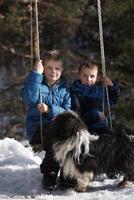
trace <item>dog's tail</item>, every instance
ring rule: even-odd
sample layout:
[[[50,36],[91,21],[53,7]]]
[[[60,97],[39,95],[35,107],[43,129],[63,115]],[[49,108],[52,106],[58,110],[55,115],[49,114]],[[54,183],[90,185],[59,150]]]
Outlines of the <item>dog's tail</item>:
[[[77,133],[77,138],[75,147],[74,152],[74,156],[75,160],[79,165],[80,163],[80,158],[81,154],[83,158],[84,157],[88,155],[90,156],[94,156],[90,154],[90,146],[92,142],[98,140],[99,136],[95,135],[91,135],[86,129],[84,129],[82,130],[81,131]]]
[[[59,141],[54,144],[53,145],[53,149],[55,157],[56,160],[63,166],[65,161],[70,154],[70,152],[72,156],[70,157],[74,158],[77,163],[80,163],[80,157],[81,153],[85,158],[86,155],[90,155],[89,150],[90,152],[90,146],[91,142],[96,141],[98,138],[98,136],[92,135],[89,133],[87,129],[81,129],[75,136],[73,135],[70,139],[69,137],[66,141],[62,142]]]

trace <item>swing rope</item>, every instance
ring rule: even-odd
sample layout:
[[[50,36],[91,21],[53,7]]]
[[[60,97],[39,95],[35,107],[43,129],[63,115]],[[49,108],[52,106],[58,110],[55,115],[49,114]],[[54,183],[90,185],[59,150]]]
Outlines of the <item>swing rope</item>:
[[[100,42],[101,58],[102,70],[102,74],[103,78],[106,78],[106,72],[105,57],[104,46],[103,37],[102,22],[101,6],[100,0],[97,0],[98,15],[99,31]],[[106,86],[105,85],[106,94],[107,102],[108,110],[109,120],[110,126],[110,130],[113,131],[112,120],[111,113],[110,104],[108,91],[108,87]],[[104,100],[103,102],[103,112],[104,110]]]
[[[36,30],[37,46],[37,59],[39,62],[40,58],[40,54],[39,39],[39,30],[38,26],[39,28],[38,17],[38,9],[37,0],[35,0],[35,26]],[[31,70],[33,66],[33,11],[32,4],[32,0],[30,0],[30,20],[31,24],[30,22],[31,34]],[[42,114],[40,111],[40,133],[41,141],[41,145],[43,145],[43,133],[42,126],[43,128],[42,119]],[[39,93],[40,99],[40,103],[42,103],[42,94],[40,89]]]
[[[32,4],[32,0],[30,0],[29,11],[30,9],[30,33],[31,47],[31,70],[33,66],[33,11]]]
[[[39,23],[38,16],[38,8],[37,1],[39,0],[35,0],[35,18],[36,26],[36,30],[37,44],[37,58],[39,62],[40,58],[40,52],[39,39],[39,25],[38,21]]]

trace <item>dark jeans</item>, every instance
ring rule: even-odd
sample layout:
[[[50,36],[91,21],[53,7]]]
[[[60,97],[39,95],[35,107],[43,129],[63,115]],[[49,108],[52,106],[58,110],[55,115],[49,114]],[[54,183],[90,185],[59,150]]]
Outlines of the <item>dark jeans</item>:
[[[51,125],[45,125],[45,127],[44,125],[42,129],[43,139],[43,148],[46,152],[45,156],[40,166],[40,169],[41,173],[48,173],[52,171],[55,171],[57,174],[59,170],[59,165],[55,160],[53,154],[52,148],[53,132]],[[31,145],[37,145],[42,143],[41,140],[41,136],[40,127],[33,137],[31,141]]]
[[[59,170],[59,168],[60,168],[58,163],[55,161],[52,150],[50,149],[51,150],[47,150],[45,156],[45,157],[42,162],[40,166],[40,170],[42,174],[48,173],[46,174],[48,174],[52,172],[53,171],[57,174]]]

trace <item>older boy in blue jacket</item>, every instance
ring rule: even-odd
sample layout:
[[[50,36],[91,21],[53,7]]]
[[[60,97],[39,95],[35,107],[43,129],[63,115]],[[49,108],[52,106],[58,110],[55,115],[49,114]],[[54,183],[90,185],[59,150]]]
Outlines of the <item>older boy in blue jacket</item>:
[[[119,88],[117,84],[109,79],[110,78],[106,77],[103,80],[103,84],[97,81],[98,79],[98,70],[99,68],[97,64],[93,62],[81,62],[79,66],[78,72],[79,78],[78,80],[74,81],[71,87],[72,99],[72,109],[78,112],[88,127],[89,131],[98,133],[99,134],[107,133],[110,132],[107,118],[104,112],[104,108],[107,104],[107,100],[106,93],[104,89],[104,85],[107,86],[108,90],[110,105],[110,106],[117,103],[118,102],[119,94]]]
[[[31,144],[36,144],[41,143],[40,128],[40,114],[42,114],[42,123],[43,133],[45,136],[45,148],[46,152],[45,157],[40,167],[42,173],[44,174],[42,183],[45,189],[55,189],[56,185],[57,174],[59,170],[59,166],[54,160],[52,151],[50,143],[51,143],[51,138],[50,141],[46,138],[52,134],[47,130],[49,130],[49,126],[55,116],[65,111],[69,111],[71,107],[71,103],[70,94],[69,90],[64,80],[62,80],[61,76],[63,69],[62,55],[60,51],[56,50],[46,52],[44,58],[37,63],[34,68],[30,73],[28,77],[25,85],[22,91],[22,97],[28,107],[26,121],[26,129],[27,135]]]

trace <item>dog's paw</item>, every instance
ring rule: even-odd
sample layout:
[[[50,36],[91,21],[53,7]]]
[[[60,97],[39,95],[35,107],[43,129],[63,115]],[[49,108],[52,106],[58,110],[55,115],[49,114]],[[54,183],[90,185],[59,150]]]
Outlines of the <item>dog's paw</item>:
[[[86,192],[87,191],[87,187],[83,187],[77,186],[76,185],[75,190],[80,193],[82,192]]]

